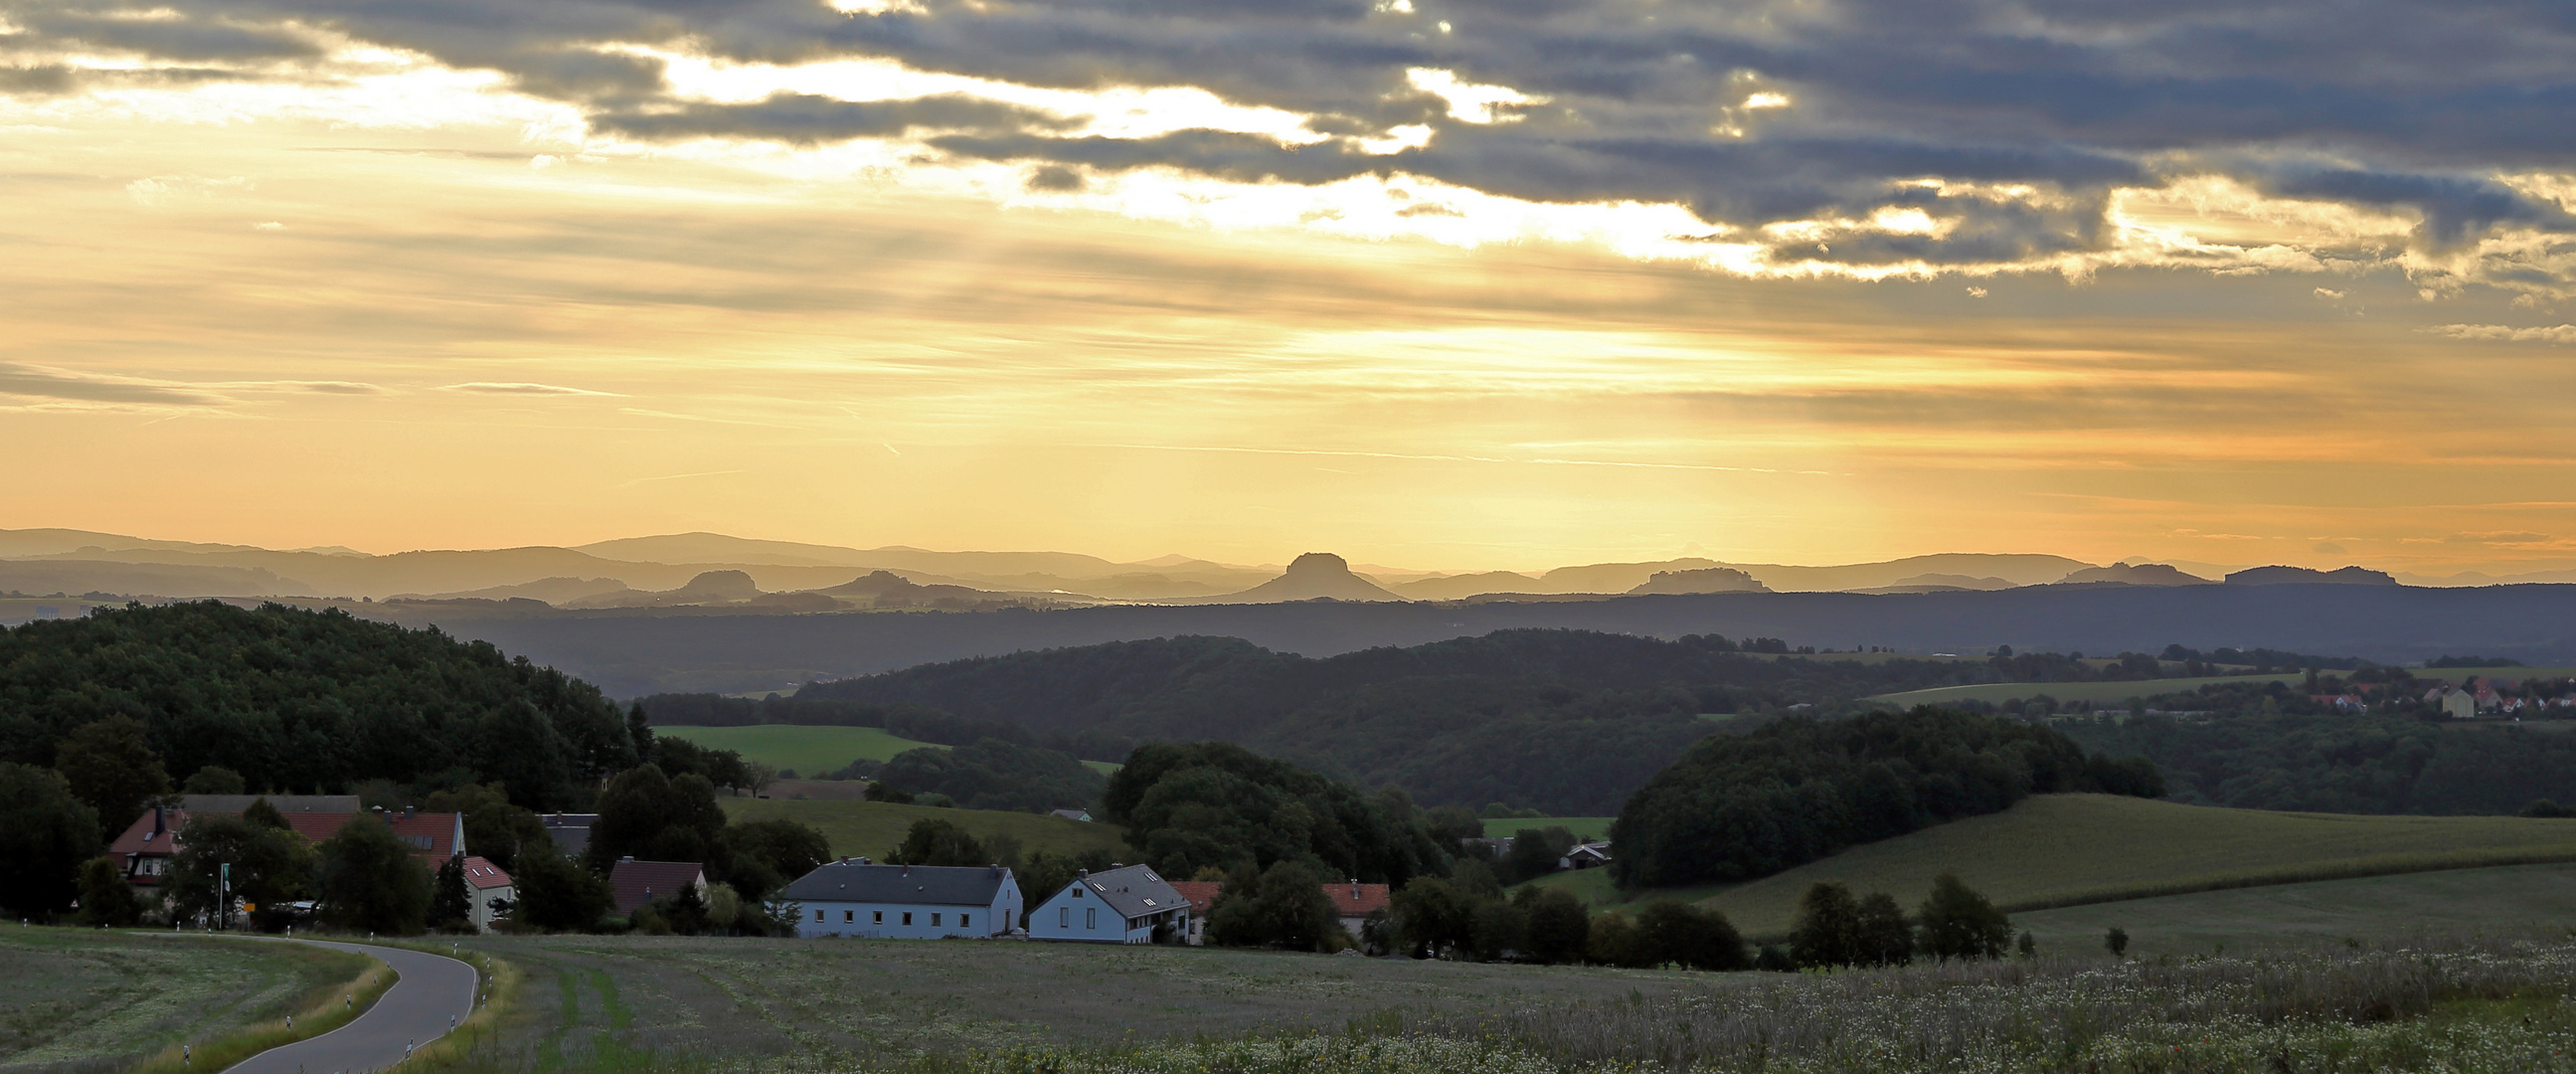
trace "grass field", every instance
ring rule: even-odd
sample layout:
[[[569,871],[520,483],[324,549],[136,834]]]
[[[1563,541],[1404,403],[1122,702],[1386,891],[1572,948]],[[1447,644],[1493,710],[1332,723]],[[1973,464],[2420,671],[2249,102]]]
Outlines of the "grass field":
[[[1529,818],[1485,819],[1484,834],[1486,838],[1499,838],[1513,836],[1520,829],[1542,829],[1552,826],[1563,826],[1580,839],[1605,839],[1615,817],[1544,817]]]
[[[1121,828],[1104,823],[1084,822],[1028,813],[944,808],[851,800],[791,800],[720,797],[719,802],[732,820],[783,818],[809,824],[823,833],[836,856],[881,857],[900,843],[915,821],[944,820],[957,824],[980,839],[997,834],[1018,839],[1024,854],[1044,850],[1068,855],[1095,848],[1128,854]]]
[[[1861,847],[1751,883],[1652,893],[1695,900],[1722,909],[1749,935],[1785,934],[1798,896],[1817,881],[1843,881],[1862,894],[1884,890],[1909,907],[1922,898],[1935,874],[1950,871],[2006,908],[2037,908],[2219,888],[2355,876],[2548,861],[2576,861],[2576,823],[2505,817],[2352,816],[2221,809],[2103,795],[2032,796],[2005,813],[1963,820]],[[1563,886],[1598,905],[1621,900],[1602,869],[1546,877],[1532,883]]]
[[[733,727],[657,726],[654,732],[681,738],[708,748],[738,751],[746,760],[764,763],[809,777],[841,768],[858,759],[885,761],[904,751],[924,747],[944,749],[948,747],[901,738],[877,728],[766,724]]]
[[[323,991],[340,987],[376,963],[360,957],[313,947],[222,939],[91,930],[0,926],[0,1071],[119,1069],[183,1041],[202,1046],[237,1030],[299,1010]]]
[[[2266,675],[2178,678],[2120,682],[2067,683],[2004,683],[1935,688],[1879,695],[1865,699],[1904,707],[1968,700],[1995,702],[2046,694],[2060,701],[2080,700],[2099,705],[2119,704],[2131,698],[2195,691],[2204,685],[2238,682],[2261,683],[2275,681],[2296,684],[2304,681],[2304,671]],[[2415,669],[2418,677],[2458,682],[2470,677],[2500,677],[2514,682],[2529,678],[2555,678],[2576,676],[2576,667],[2477,669]]]
[[[2431,933],[2516,933],[2576,925],[2576,864],[2561,863],[2415,873],[2214,891],[2027,912],[2014,915],[2014,926],[2031,932],[2045,953],[2108,957],[2101,940],[2115,925],[2129,934],[2131,956],[2206,954],[2218,949],[2241,951]]]

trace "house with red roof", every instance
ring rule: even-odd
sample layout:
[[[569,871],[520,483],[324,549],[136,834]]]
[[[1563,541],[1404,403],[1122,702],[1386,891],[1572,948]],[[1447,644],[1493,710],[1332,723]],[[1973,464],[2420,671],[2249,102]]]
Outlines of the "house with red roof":
[[[515,899],[514,881],[506,872],[481,856],[466,856],[462,862],[464,877],[469,892],[470,918],[478,931],[489,931],[493,923]]]
[[[193,815],[238,815],[257,796],[225,796],[245,799],[237,808],[194,811],[157,805],[148,809],[111,843],[109,854],[120,863],[129,882],[147,894],[156,889],[181,845],[180,835]],[[462,813],[423,813],[408,807],[400,811],[374,810],[411,848],[414,857],[433,869],[450,856],[466,853]],[[352,812],[323,812],[280,808],[289,828],[315,844],[327,840],[360,813]]]
[[[702,900],[705,896],[707,884],[702,863],[639,861],[630,856],[620,859],[613,867],[610,879],[616,914],[631,915],[655,898],[675,896],[685,887],[694,887]]]
[[[1388,908],[1391,903],[1391,887],[1385,884],[1364,884],[1354,878],[1346,883],[1329,883],[1323,886],[1325,893],[1334,904],[1335,914],[1343,928],[1355,939],[1360,938],[1365,921],[1372,912]]]
[[[1224,884],[1220,881],[1170,881],[1167,885],[1187,900],[1190,906],[1190,928],[1184,941],[1194,945],[1202,943],[1206,918]]]

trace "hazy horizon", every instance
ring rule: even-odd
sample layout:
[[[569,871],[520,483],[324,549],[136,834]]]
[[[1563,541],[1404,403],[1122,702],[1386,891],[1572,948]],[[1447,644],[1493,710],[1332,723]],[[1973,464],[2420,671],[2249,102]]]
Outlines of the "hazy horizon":
[[[299,0],[21,1],[0,6],[4,339],[0,344],[0,522],[273,547],[460,548],[556,545],[699,530],[856,547],[1067,549],[1127,562],[1174,553],[1251,564],[1327,549],[1359,561],[1457,572],[1676,557],[1823,565],[1962,551],[2500,575],[2576,564],[2576,442],[2558,403],[2576,396],[2576,163],[2562,130],[2576,31],[2545,13],[2392,2],[2378,18],[2307,7],[1577,3],[1548,9],[1405,0],[1276,8],[787,0],[686,8],[612,1],[335,5]]]

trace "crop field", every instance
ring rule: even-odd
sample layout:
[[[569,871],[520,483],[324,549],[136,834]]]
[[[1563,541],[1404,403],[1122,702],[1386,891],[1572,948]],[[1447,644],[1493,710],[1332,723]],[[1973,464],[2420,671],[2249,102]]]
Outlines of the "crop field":
[[[1816,881],[1844,881],[1860,894],[1885,891],[1909,906],[1923,897],[1935,875],[1950,871],[2006,908],[2039,908],[2234,887],[2443,869],[2576,860],[2576,823],[2507,817],[2360,816],[2221,809],[2104,795],[2034,795],[2004,813],[1962,820],[1861,847],[1750,883],[1654,893],[1690,899],[1724,910],[1748,935],[1784,935],[1797,897]],[[1597,904],[1621,900],[1602,869],[1533,880],[1564,887]]]
[[[1371,959],[1225,950],[991,942],[821,941],[615,937],[480,938],[465,943],[508,960],[526,974],[499,1029],[415,1067],[444,1074],[636,1071],[937,1074],[1122,1071],[1138,1074],[1328,1070],[1348,1074],[1648,1074],[1702,1070],[1766,1074],[2015,1074],[2088,1070],[2159,1074],[2212,1071],[2564,1071],[2576,1043],[2576,1010],[2561,998],[2576,972],[2576,947],[2563,938],[2525,936],[2388,945],[2376,942],[2184,959],[2051,958],[1834,973],[1724,975]]]
[[[375,962],[325,949],[224,938],[16,926],[0,927],[0,1072],[116,1070],[183,1040],[198,1045],[302,1008],[318,993],[347,983]]]
[[[730,820],[784,818],[812,825],[824,834],[836,856],[880,857],[900,843],[915,821],[944,820],[958,825],[979,839],[1001,834],[1019,841],[1023,854],[1043,850],[1069,855],[1098,847],[1116,853],[1126,851],[1123,829],[1104,823],[1076,821],[1038,814],[907,805],[859,800],[797,800],[718,797]]]
[[[1499,838],[1513,836],[1520,829],[1542,829],[1552,826],[1563,826],[1580,839],[1606,839],[1611,824],[1616,817],[1543,817],[1539,818],[1521,818],[1485,819],[1484,834],[1486,838]]]
[[[885,761],[902,752],[918,748],[949,748],[894,736],[879,728],[765,724],[732,727],[656,726],[654,732],[684,739],[707,748],[738,751],[744,758],[810,776],[839,769],[858,759]]]
[[[2107,929],[2117,926],[2129,935],[2131,956],[2188,955],[2436,933],[2520,934],[2576,927],[2576,863],[2436,871],[2224,890],[2026,912],[2013,916],[2014,926],[2031,932],[2044,953],[2108,957],[2102,942]]]
[[[1704,986],[1704,974],[1376,959],[1222,949],[986,941],[800,940],[567,936],[536,938],[488,937],[464,941],[526,970],[516,1048],[579,1050],[591,1034],[615,1028],[626,1047],[734,1057],[896,1055],[1065,1044],[1098,1045],[1273,1031],[1339,1030],[1351,1019],[1391,1008],[1468,1015],[1531,1002],[1669,995]]]

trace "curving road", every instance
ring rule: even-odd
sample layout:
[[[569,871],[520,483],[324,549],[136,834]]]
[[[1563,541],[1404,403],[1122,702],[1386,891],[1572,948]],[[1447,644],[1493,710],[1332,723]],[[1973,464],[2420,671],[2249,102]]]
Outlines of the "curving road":
[[[368,956],[386,963],[399,978],[368,1012],[332,1032],[254,1055],[227,1069],[226,1074],[348,1074],[390,1067],[404,1060],[411,1045],[425,1045],[471,1014],[478,977],[472,966],[459,960],[406,949],[323,941],[295,940]]]

